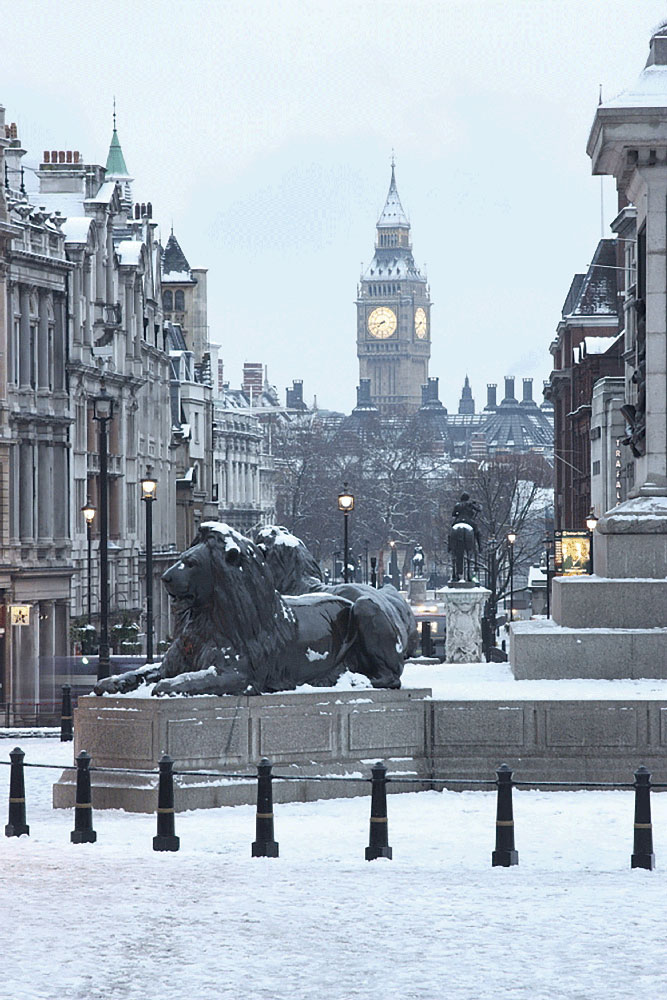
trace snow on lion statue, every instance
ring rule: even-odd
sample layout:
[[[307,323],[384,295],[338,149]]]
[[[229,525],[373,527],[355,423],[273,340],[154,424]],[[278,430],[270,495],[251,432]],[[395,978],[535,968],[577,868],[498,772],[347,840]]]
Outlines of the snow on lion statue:
[[[332,594],[353,601],[352,616],[356,627],[357,639],[351,653],[357,665],[355,669],[381,681],[374,686],[394,687],[403,670],[404,661],[415,654],[419,641],[418,629],[412,609],[395,588],[390,584],[377,589],[361,583],[351,583],[329,586],[324,585],[319,565],[302,540],[280,525],[267,525],[256,532],[255,539],[273,573],[276,588],[282,595],[295,595],[315,592]]]
[[[222,522],[204,522],[190,548],[162,575],[164,584],[173,602],[176,617],[175,638],[162,661],[99,681],[94,690],[97,695],[129,692],[144,684],[156,682],[152,694],[258,694],[292,689],[300,684],[331,685],[347,668],[368,674],[374,687],[400,687],[400,677],[379,673],[373,663],[365,670],[353,652],[360,642],[351,600],[327,593],[314,593],[293,597],[283,596],[275,589],[274,578],[260,547]]]

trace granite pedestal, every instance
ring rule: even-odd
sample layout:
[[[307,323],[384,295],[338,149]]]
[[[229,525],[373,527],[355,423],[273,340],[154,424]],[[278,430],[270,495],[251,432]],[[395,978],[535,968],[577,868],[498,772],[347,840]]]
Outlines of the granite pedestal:
[[[482,637],[481,622],[486,602],[491,592],[485,588],[467,585],[453,585],[438,591],[438,596],[444,603],[446,626],[446,662],[451,663],[478,663],[482,657]]]
[[[162,753],[168,753],[174,761],[175,779],[176,808],[180,810],[255,802],[255,766],[263,756],[274,762],[276,774],[370,775],[370,765],[381,759],[405,776],[428,774],[428,717],[424,712],[424,701],[430,690],[361,690],[354,692],[279,693],[252,697],[222,697],[206,696],[169,698],[86,696],[80,699],[74,716],[74,755],[85,749],[92,757],[93,766],[155,772]],[[158,774],[116,774],[91,771],[93,808],[122,808],[129,811],[154,812]],[[285,782],[273,783],[276,802],[368,793],[368,784]],[[75,773],[67,770],[54,786],[53,801],[55,807],[73,807],[75,794]],[[251,775],[247,780],[231,779],[211,772],[231,772]]]

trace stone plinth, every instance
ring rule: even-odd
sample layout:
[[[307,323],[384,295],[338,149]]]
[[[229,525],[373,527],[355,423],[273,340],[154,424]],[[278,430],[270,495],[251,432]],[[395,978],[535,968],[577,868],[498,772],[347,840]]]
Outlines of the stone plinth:
[[[559,625],[548,618],[525,622],[516,622],[511,626],[509,658],[514,676],[518,680],[591,678],[612,680],[616,679],[667,678],[667,628],[623,629],[599,628],[572,628]]]
[[[608,578],[644,578],[665,580],[667,576],[667,495],[652,495],[651,486],[645,485],[642,489],[642,494],[611,509],[599,519],[593,539],[594,549],[594,563],[596,574]]]
[[[479,662],[482,657],[482,638],[481,621],[485,604],[491,593],[485,587],[446,587],[438,592],[439,598],[443,600],[446,622],[446,661],[450,663],[470,663]]]
[[[405,776],[427,774],[428,717],[424,712],[424,700],[431,690],[363,690],[353,691],[274,694],[255,697],[177,697],[173,698],[84,696],[79,701],[74,720],[74,755],[85,749],[92,757],[93,766],[157,772],[158,761],[165,751],[174,759],[174,770],[187,773],[178,775],[175,782],[176,810],[255,802],[256,782],[194,774],[198,771],[253,774],[261,757],[270,758],[278,774],[369,774],[370,764],[377,760],[399,758],[394,768]],[[93,808],[119,808],[139,812],[153,812],[157,801],[157,774],[108,774],[91,771]],[[276,801],[368,793],[368,785],[336,782],[321,789],[305,783],[287,781],[274,784]],[[54,807],[73,807],[75,796],[75,772],[66,770],[53,788]]]
[[[427,582],[425,578],[418,577],[409,579],[407,592],[408,600],[411,604],[424,604],[427,599]]]
[[[551,603],[554,622],[559,625],[572,628],[649,629],[667,621],[667,580],[606,578],[597,575],[592,576],[566,577],[555,577],[552,582],[552,598]]]

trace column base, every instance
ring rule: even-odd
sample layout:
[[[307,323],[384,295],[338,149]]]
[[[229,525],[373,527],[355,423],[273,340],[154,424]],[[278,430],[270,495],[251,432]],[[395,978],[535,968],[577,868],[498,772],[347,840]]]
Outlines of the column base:
[[[386,847],[367,847],[365,850],[365,860],[369,861],[382,858],[392,859],[392,848],[388,846]]]
[[[275,858],[279,857],[279,846],[278,842],[273,841],[269,842],[253,842],[251,857],[268,857]]]
[[[494,850],[492,853],[492,866],[495,867],[499,866],[506,867],[514,866],[519,864],[518,850]]]

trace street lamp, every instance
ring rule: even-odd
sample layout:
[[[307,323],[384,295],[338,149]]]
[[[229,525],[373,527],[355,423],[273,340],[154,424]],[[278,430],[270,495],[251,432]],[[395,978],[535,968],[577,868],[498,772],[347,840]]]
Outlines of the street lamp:
[[[349,577],[348,564],[349,560],[348,527],[348,519],[349,515],[354,508],[354,497],[348,489],[348,483],[344,481],[343,490],[338,497],[338,509],[343,513],[344,519],[344,582],[347,583]]]
[[[153,581],[152,554],[152,503],[156,500],[157,481],[152,477],[148,475],[140,481],[141,489],[141,499],[145,502],[146,528],[146,627],[147,634],[146,647],[146,664],[153,663]]]
[[[91,536],[92,526],[97,510],[94,504],[88,499],[86,503],[81,509],[83,515],[86,522],[87,542],[87,615],[88,625],[91,625],[91,604],[92,582],[92,540]]]
[[[108,638],[108,492],[107,469],[107,425],[113,418],[114,401],[108,394],[102,381],[101,394],[93,399],[93,419],[99,423],[99,446],[100,480],[99,498],[100,502],[100,636],[97,678],[101,680],[110,675],[109,643]]]
[[[509,547],[509,572],[510,594],[510,622],[513,621],[513,608],[514,586],[514,546],[517,536],[513,528],[507,533],[507,540]]]
[[[594,575],[593,536],[598,520],[592,507],[590,512],[586,519],[586,525],[589,535],[589,569],[590,575]]]

